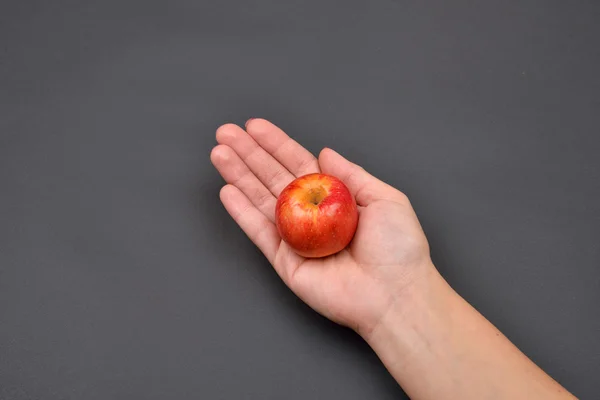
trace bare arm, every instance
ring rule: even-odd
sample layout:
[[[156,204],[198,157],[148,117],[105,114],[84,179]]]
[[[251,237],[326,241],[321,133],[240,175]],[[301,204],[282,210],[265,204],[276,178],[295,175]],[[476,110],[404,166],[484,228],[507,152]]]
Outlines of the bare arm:
[[[431,273],[404,295],[405,304],[397,304],[391,308],[378,325],[365,339],[376,352],[391,373],[411,398],[416,399],[573,399],[574,397],[533,363],[500,332],[451,288],[431,266]]]
[[[452,290],[439,274],[431,261],[428,243],[408,198],[401,192],[376,178],[330,149],[324,149],[317,158],[267,120],[255,119],[247,123],[245,130],[231,123],[217,129],[217,145],[210,154],[212,161],[227,183],[219,193],[224,206],[248,236],[260,249],[289,288],[316,311],[338,323],[352,328],[368,342],[404,390],[414,399],[567,399],[573,397],[525,356],[482,316]],[[336,176],[348,186],[359,207],[358,229],[350,246],[335,255],[319,259],[306,259],[293,252],[279,236],[274,224],[274,211],[277,195],[295,178],[316,171]]]

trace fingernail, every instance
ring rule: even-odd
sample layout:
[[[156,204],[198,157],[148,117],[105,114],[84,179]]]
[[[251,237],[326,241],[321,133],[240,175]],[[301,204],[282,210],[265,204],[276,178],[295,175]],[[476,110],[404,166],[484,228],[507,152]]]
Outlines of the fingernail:
[[[250,122],[256,118],[250,118],[246,121],[245,126],[246,128]]]

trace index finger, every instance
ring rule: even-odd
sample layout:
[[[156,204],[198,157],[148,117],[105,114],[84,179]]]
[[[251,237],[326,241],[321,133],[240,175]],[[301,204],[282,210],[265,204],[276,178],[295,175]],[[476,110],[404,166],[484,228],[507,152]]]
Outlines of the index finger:
[[[297,177],[311,173],[316,173],[320,172],[318,161],[315,156],[271,122],[263,119],[251,119],[246,124],[246,130],[250,136],[252,136],[257,143],[290,171],[294,175]]]

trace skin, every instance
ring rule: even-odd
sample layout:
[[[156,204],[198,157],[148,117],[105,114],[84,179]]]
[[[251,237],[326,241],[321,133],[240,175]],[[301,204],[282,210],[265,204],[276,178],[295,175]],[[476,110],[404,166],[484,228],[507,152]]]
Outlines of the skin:
[[[442,278],[431,261],[428,243],[415,213],[406,195],[374,177],[357,165],[350,162],[331,149],[324,149],[317,158],[273,124],[263,119],[253,119],[247,122],[245,130],[233,124],[222,125],[216,132],[218,145],[211,151],[211,160],[227,183],[220,192],[220,198],[228,212],[253,242],[259,247],[281,278],[292,291],[316,311],[338,323],[354,329],[373,349],[406,393],[414,399],[570,399],[574,397],[533,363],[490,323],[454,291]],[[326,258],[308,259],[298,255],[281,239],[275,225],[275,205],[280,192],[296,177],[319,172],[335,176],[344,182],[356,200],[360,215],[356,234],[348,248]]]

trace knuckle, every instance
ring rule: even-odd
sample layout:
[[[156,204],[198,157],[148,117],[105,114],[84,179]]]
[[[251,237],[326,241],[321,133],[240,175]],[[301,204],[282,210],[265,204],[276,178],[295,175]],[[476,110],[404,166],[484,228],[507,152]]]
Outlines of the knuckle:
[[[273,172],[268,179],[268,182],[269,186],[274,186],[276,185],[278,181],[280,181],[284,173],[283,170],[279,169],[274,169]]]
[[[256,205],[258,207],[262,207],[268,203],[269,199],[271,196],[271,194],[263,190],[259,189],[255,189],[255,193]]]
[[[303,158],[304,159],[299,160],[297,167],[296,167],[299,172],[302,172],[310,170],[315,170],[318,165],[316,160]]]

